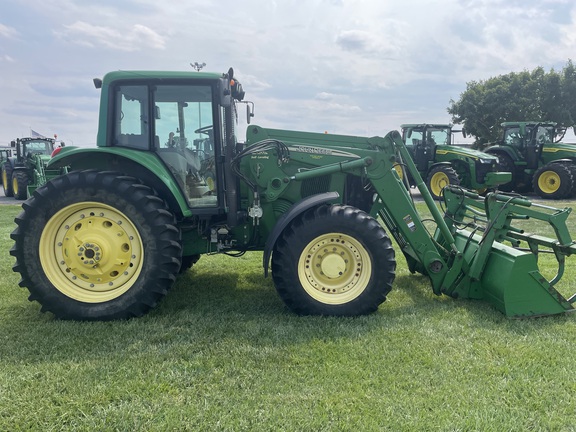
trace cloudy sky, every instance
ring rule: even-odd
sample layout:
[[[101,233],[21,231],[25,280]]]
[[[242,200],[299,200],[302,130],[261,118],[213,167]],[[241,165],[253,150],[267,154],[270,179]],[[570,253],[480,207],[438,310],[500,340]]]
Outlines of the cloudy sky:
[[[205,71],[225,72],[232,65],[248,96],[256,105],[255,124],[279,128],[371,136],[383,134],[408,122],[450,122],[446,109],[451,98],[457,100],[469,81],[537,67],[561,69],[569,58],[576,58],[576,3],[572,0],[336,0],[186,0],[160,2],[156,0],[0,0],[0,145],[7,145],[11,139],[28,135],[32,129],[50,137],[55,133],[69,145],[94,146],[98,117],[99,90],[94,89],[92,79],[112,70],[192,70],[190,62],[206,62]]]

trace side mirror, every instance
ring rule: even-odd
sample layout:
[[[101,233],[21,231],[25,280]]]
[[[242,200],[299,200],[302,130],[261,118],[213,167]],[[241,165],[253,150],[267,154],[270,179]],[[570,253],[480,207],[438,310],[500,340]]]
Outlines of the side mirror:
[[[16,147],[16,142],[15,141],[11,141],[11,147]]]
[[[254,117],[254,103],[252,102],[246,101],[246,113],[247,119],[246,117],[247,124],[250,124],[251,122],[251,118]]]

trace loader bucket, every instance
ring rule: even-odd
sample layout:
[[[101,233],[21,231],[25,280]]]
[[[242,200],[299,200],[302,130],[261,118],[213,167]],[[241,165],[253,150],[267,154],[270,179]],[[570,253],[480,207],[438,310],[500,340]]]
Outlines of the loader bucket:
[[[516,318],[541,316],[557,314],[575,310],[572,303],[566,299],[543,277],[538,268],[536,256],[532,253],[519,250],[501,243],[495,242],[492,246],[483,270],[478,281],[470,281],[470,287],[466,297],[486,300],[507,316]],[[467,251],[470,256],[477,253],[481,236],[474,236],[473,240],[469,241],[471,232],[459,231],[455,238],[458,247],[467,247]]]
[[[481,299],[486,300],[507,316],[517,318],[551,315],[575,311],[576,294],[566,299],[556,288],[564,272],[566,257],[576,253],[576,243],[572,241],[565,222],[572,209],[558,209],[533,203],[521,196],[491,193],[484,200],[473,193],[454,187],[445,189],[446,214],[445,220],[453,231],[456,246],[462,255],[463,262],[461,276],[453,285],[442,288],[444,293],[455,297]],[[512,224],[514,220],[539,219],[551,226],[557,238],[550,238],[527,233]],[[539,258],[545,253],[556,258],[557,273],[549,280],[541,274],[538,264]]]

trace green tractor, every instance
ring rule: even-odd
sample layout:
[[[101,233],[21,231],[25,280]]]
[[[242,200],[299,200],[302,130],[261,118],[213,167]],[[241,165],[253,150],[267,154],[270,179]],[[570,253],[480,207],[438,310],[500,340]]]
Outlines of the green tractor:
[[[271,273],[276,290],[289,309],[301,315],[355,316],[375,312],[393,287],[397,257],[388,233],[393,236],[411,271],[428,276],[435,295],[487,300],[509,317],[550,315],[574,311],[575,296],[564,298],[555,288],[561,278],[565,257],[576,252],[565,222],[570,210],[537,205],[516,196],[488,193],[485,198],[454,185],[444,188],[445,215],[441,213],[420,176],[398,131],[393,131],[382,137],[362,137],[281,130],[248,125],[245,142],[237,141],[235,126],[239,107],[245,102],[248,121],[253,115],[253,103],[244,101],[244,91],[231,69],[226,73],[186,72],[115,71],[94,82],[101,91],[100,117],[96,148],[63,147],[48,163],[48,173],[70,166],[67,174],[54,177],[35,190],[16,219],[11,254],[16,260],[13,270],[21,274],[20,283],[43,308],[61,319],[108,320],[141,316],[151,309],[169,292],[175,280],[203,255],[218,253],[234,257],[260,250],[264,275]],[[395,167],[399,164],[415,180],[437,228],[425,224]],[[511,224],[529,217],[551,225],[557,238],[527,235]],[[559,275],[547,281],[539,272],[536,256],[541,248],[553,250],[558,261]]]
[[[10,147],[0,147],[0,176],[2,180],[3,185],[6,184],[4,178],[4,165],[5,163],[12,154],[12,148]]]
[[[429,190],[434,198],[440,199],[443,188],[449,185],[459,185],[483,193],[501,183],[509,182],[511,174],[506,172],[497,172],[498,157],[472,149],[451,144],[453,133],[458,131],[452,130],[452,125],[444,124],[402,124],[402,137],[418,170],[419,174],[425,179]],[[415,186],[415,179],[411,176],[407,176],[410,186]]]
[[[52,177],[66,172],[66,168],[60,168],[50,173],[46,173],[46,165],[55,149],[55,139],[36,137],[28,137],[26,138],[19,138],[11,142],[11,146],[15,151],[15,156],[10,156],[4,161],[2,171],[2,179],[5,196],[14,197],[19,200],[25,200],[33,191],[37,187],[47,182],[47,175]]]
[[[490,145],[484,151],[498,157],[500,170],[510,171],[513,175],[510,181],[500,186],[500,190],[524,193],[533,191],[539,196],[546,199],[565,199],[574,194],[576,183],[576,145],[553,142],[558,132],[555,122],[544,122],[528,121],[526,122],[505,122],[501,124],[503,131],[502,139],[498,142]]]

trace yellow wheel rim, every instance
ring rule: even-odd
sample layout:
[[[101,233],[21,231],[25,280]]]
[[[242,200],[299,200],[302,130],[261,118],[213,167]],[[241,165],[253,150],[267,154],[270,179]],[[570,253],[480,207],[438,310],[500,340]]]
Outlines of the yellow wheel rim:
[[[400,179],[403,180],[403,175],[404,177],[403,170],[403,169],[401,165],[399,164],[394,164],[393,167],[394,169],[397,173]]]
[[[9,184],[6,170],[3,170],[2,173],[2,183],[5,190],[8,188],[8,184]]]
[[[143,249],[142,240],[135,226],[125,215],[112,207],[101,203],[91,202],[84,202],[67,206],[51,217],[45,226],[40,239],[39,254],[42,267],[46,275],[55,288],[68,297],[87,303],[98,303],[112,300],[127,292],[137,279],[141,272],[143,260]]]
[[[559,189],[561,182],[560,176],[556,172],[552,171],[545,171],[538,177],[538,185],[541,191],[545,193],[550,194],[555,192]]]
[[[207,177],[205,181],[207,186],[210,191],[215,191],[215,182],[213,178],[211,177]]]
[[[440,196],[442,189],[450,184],[448,176],[442,172],[434,173],[430,181],[430,188],[432,193],[436,196]]]
[[[18,194],[18,189],[19,191],[18,184],[16,177],[15,175],[12,180],[12,189],[15,196],[19,195]]]
[[[305,291],[313,298],[325,304],[337,305],[349,302],[356,298],[366,289],[372,273],[371,258],[364,246],[354,238],[340,233],[329,233],[316,238],[305,247],[299,259],[298,268],[299,279]]]

